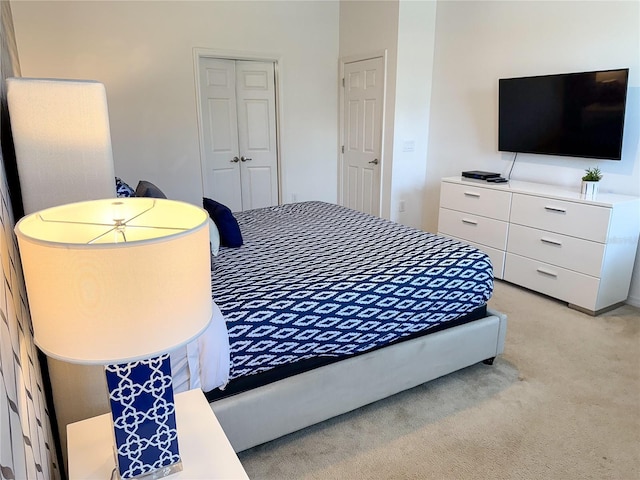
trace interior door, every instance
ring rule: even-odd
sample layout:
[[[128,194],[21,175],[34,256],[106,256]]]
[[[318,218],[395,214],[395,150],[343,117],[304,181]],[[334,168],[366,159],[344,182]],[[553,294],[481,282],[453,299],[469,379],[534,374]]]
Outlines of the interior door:
[[[201,113],[201,123],[203,150],[203,184],[204,196],[214,199],[226,205],[233,211],[242,211],[242,198],[240,184],[240,156],[238,140],[237,115],[235,61],[201,57],[199,70]]]
[[[242,205],[244,210],[269,206],[278,204],[278,187],[275,112],[274,64],[270,62],[237,61],[236,66],[239,146],[240,154]]]
[[[378,216],[380,215],[381,149],[384,90],[384,66],[382,56],[371,59],[348,63],[344,67],[344,95],[343,148],[342,197],[343,205],[360,211]]]
[[[270,62],[246,61],[200,57],[199,70],[201,118],[203,191],[205,197],[212,198],[228,206],[233,212],[279,204],[277,154],[274,64]]]

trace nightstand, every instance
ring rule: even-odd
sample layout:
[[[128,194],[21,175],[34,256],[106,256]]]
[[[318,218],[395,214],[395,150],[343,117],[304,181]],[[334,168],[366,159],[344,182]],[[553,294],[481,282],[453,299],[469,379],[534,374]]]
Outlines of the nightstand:
[[[178,480],[249,479],[201,390],[195,389],[175,395],[176,413],[179,446],[184,470],[165,478]],[[113,447],[113,433],[110,414],[105,414],[68,425],[67,430],[68,439],[69,475],[70,480],[109,479],[115,466]]]

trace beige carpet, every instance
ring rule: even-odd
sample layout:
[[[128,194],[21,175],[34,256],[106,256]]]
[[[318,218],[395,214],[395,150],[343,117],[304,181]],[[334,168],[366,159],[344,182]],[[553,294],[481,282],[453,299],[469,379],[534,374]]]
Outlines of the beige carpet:
[[[491,307],[508,314],[506,351],[492,366],[476,365],[355,411],[242,453],[239,457],[251,479],[605,479],[640,480],[640,309],[625,306],[595,318],[567,308],[565,304],[498,281]]]

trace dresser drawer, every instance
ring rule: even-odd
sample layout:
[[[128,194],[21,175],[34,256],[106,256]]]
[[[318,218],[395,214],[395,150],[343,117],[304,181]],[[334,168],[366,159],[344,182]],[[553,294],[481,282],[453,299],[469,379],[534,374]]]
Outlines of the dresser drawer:
[[[508,223],[503,221],[444,208],[440,208],[439,217],[438,231],[444,234],[502,250],[506,249],[508,227]]]
[[[510,222],[544,230],[604,243],[607,238],[611,213],[611,208],[553,199],[530,195],[513,193]]]
[[[474,185],[456,184],[444,182],[441,185],[440,207],[471,213],[504,221],[508,221],[511,201],[511,192],[501,191],[479,187]]]
[[[505,256],[505,252],[485,245],[478,244],[474,242],[449,235],[448,236],[462,242],[472,246],[480,250],[488,255],[491,261],[493,269],[494,274],[494,278],[501,279],[503,278],[504,262]],[[437,233],[442,234],[441,231]]]
[[[526,257],[596,277],[600,276],[604,257],[605,245],[600,243],[513,224],[509,227],[507,251]]]
[[[508,281],[545,294],[589,310],[595,310],[599,286],[599,279],[566,269],[530,259],[507,252],[505,262],[504,279]]]

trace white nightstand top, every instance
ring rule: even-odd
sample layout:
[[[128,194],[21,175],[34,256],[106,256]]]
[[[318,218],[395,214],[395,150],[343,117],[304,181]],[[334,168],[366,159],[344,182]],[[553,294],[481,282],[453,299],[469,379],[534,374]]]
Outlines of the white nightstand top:
[[[178,480],[249,479],[201,390],[195,389],[175,395],[179,448],[184,470],[165,478]],[[69,479],[74,480],[109,479],[115,464],[113,449],[113,433],[110,414],[106,414],[68,425]]]

